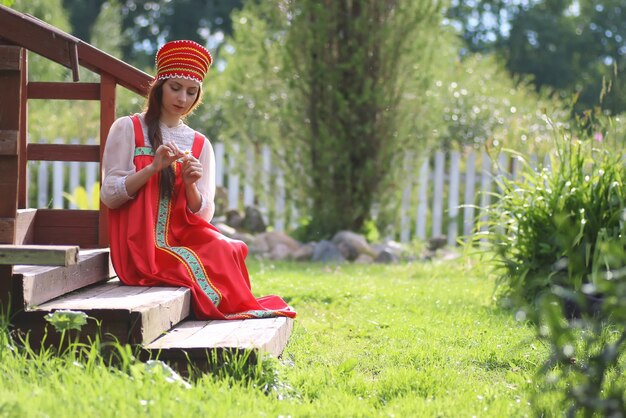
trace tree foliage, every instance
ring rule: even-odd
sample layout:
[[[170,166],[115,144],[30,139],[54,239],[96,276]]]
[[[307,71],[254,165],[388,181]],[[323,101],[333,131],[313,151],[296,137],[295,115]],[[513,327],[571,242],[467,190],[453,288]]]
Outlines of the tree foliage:
[[[300,0],[281,2],[277,5],[251,5],[235,19],[235,39],[232,46],[237,56],[234,68],[226,67],[225,75],[230,79],[228,93],[232,109],[224,109],[225,118],[237,117],[238,112],[249,112],[252,119],[246,118],[244,123],[228,122],[233,136],[266,138],[285,164],[286,178],[291,180],[295,197],[309,216],[308,237],[327,237],[341,229],[361,230],[370,217],[373,205],[392,189],[401,151],[424,148],[425,137],[414,128],[422,109],[420,100],[430,79],[429,65],[431,48],[436,39],[439,11],[431,1],[324,1]],[[267,31],[268,36],[253,36],[255,30]],[[240,59],[257,65],[241,65]]]
[[[515,75],[531,75],[537,88],[548,87],[558,90],[563,97],[575,95],[579,97],[576,110],[580,111],[599,106],[615,114],[626,110],[625,88],[622,74],[626,68],[626,6],[622,0],[525,0],[519,0],[507,2],[500,0],[455,0],[447,11],[447,15],[458,29],[470,51],[494,51],[504,57],[511,73]]]

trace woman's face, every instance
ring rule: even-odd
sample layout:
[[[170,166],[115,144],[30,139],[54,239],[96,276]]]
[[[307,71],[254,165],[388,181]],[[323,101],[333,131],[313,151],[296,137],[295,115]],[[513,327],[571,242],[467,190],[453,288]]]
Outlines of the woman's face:
[[[182,78],[169,78],[163,83],[162,109],[162,113],[179,118],[190,112],[195,103],[200,91],[200,85],[195,81]]]

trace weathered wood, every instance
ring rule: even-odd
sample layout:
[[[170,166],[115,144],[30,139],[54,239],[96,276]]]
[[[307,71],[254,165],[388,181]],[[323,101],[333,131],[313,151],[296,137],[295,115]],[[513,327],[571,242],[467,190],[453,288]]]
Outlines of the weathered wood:
[[[84,42],[81,42],[77,45],[78,49],[78,57],[81,65],[101,75],[108,74],[118,84],[142,96],[146,96],[150,84],[153,80],[153,77],[146,73]]]
[[[273,318],[253,319],[229,321],[185,321],[175,327],[165,335],[145,346],[145,350],[159,352],[159,358],[166,359],[180,357],[181,352],[187,353],[191,360],[206,360],[206,350],[219,349],[245,350],[244,349],[258,350],[278,356],[283,352],[293,327],[293,319],[284,317]]]
[[[15,62],[9,66],[12,67],[0,72],[0,90],[1,94],[0,105],[0,130],[7,131],[19,132],[20,122],[21,72],[21,57],[24,52],[20,47],[0,45],[0,54],[5,55],[5,61]],[[11,155],[0,155],[0,218],[14,218],[17,208],[18,172],[18,162],[17,151]]]
[[[427,196],[429,181],[429,175],[430,171],[428,157],[422,163],[420,170],[419,180],[418,199],[416,218],[416,226],[415,224],[417,238],[423,240],[426,238],[427,210]]]
[[[449,179],[450,181],[448,197],[448,216],[447,239],[447,244],[450,246],[455,246],[457,238],[459,224],[458,220],[459,214],[459,195],[460,173],[460,153],[457,151],[452,151],[450,155],[450,170]]]
[[[38,144],[32,143],[27,146],[28,161],[68,161],[91,162],[100,162],[100,147],[96,145],[54,144]]]
[[[116,117],[115,109],[116,107],[116,101],[115,90],[116,86],[114,78],[109,74],[105,73],[101,73],[101,88],[100,92],[101,98],[100,127],[100,162],[102,159],[109,131]],[[109,243],[108,228],[108,209],[100,200],[100,206],[98,226],[98,245],[101,247],[108,247]]]
[[[464,217],[463,234],[466,236],[470,236],[474,227],[474,208],[476,204],[476,196],[475,192],[476,178],[476,154],[472,151],[470,151],[466,163],[466,175],[464,199]]]
[[[72,64],[70,49],[70,44],[77,44],[80,40],[30,15],[24,14],[4,6],[0,5],[0,37],[37,53],[68,68],[72,68]]]
[[[55,298],[93,284],[109,280],[114,273],[110,270],[108,249],[80,250],[78,263],[67,267],[48,267],[14,266],[14,280],[18,281],[17,285],[21,289],[22,303],[21,308],[28,309],[51,300]]]
[[[21,49],[19,46],[5,45],[0,45],[0,71],[21,71]]]
[[[78,260],[78,254],[79,248],[76,246],[53,246],[31,245],[3,245],[0,245],[0,264],[7,265],[38,265],[67,266],[76,264]]]
[[[15,240],[15,244],[19,244],[24,245],[34,244],[34,238],[35,222],[37,211],[37,209],[18,209],[17,212],[16,223]]]
[[[25,209],[27,206],[28,193],[27,160],[26,148],[27,146],[28,120],[27,86],[28,84],[28,54],[23,52],[21,64],[21,90],[19,106],[20,110],[19,122],[18,143],[18,209]]]
[[[115,335],[122,341],[127,341],[132,344],[142,344],[153,340],[171,328],[190,314],[191,300],[190,290],[186,288],[125,286],[116,281],[98,285],[75,292],[42,304],[30,311],[41,311],[50,312],[62,309],[70,309],[84,312],[90,316],[105,322],[115,317],[117,322],[121,319],[126,325],[121,328],[120,335]]]
[[[0,155],[14,156],[18,154],[18,130],[0,130]]]
[[[28,85],[28,99],[79,100],[100,100],[100,83],[56,82],[30,82]]]
[[[0,218],[0,243],[31,244],[33,243],[34,231],[34,222],[37,209],[17,209],[16,218]]]
[[[5,218],[15,218],[17,209],[18,167],[18,160],[17,156],[0,156],[0,217]]]
[[[16,218],[0,218],[0,243],[8,244],[15,242],[16,222]]]
[[[98,247],[98,211],[92,210],[76,210],[38,209],[35,224],[35,237],[34,241],[36,244],[53,245],[77,245],[83,248],[94,248]]]

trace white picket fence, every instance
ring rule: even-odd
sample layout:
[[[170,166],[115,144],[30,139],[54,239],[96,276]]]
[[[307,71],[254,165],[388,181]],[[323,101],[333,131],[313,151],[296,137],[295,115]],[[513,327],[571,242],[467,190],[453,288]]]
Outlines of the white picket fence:
[[[402,191],[398,220],[389,234],[391,238],[404,242],[414,239],[425,240],[432,237],[446,236],[449,245],[455,245],[459,237],[475,233],[477,217],[483,216],[481,210],[490,204],[490,191],[494,191],[496,175],[516,176],[517,160],[501,155],[496,163],[484,153],[467,150],[462,154],[457,151],[447,152],[437,151],[428,159],[407,157],[405,161],[406,181]],[[298,225],[298,211],[288,198],[283,174],[272,161],[270,148],[263,147],[257,156],[251,148],[241,151],[236,143],[227,151],[223,143],[214,143],[216,158],[216,184],[227,191],[227,209],[241,209],[251,205],[258,207],[269,225],[279,231],[291,230]],[[98,177],[99,163],[30,161],[28,175],[37,177],[36,190],[30,192],[30,206],[41,208],[75,208],[74,204],[63,196],[64,192],[71,194],[78,186],[84,187],[89,195],[93,194]]]

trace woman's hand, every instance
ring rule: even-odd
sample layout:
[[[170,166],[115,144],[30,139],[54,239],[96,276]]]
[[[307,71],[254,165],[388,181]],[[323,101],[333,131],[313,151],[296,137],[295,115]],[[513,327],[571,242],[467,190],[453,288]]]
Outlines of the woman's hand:
[[[202,164],[192,155],[187,155],[183,158],[182,171],[183,181],[185,185],[191,185],[195,183],[202,177],[203,171]]]
[[[151,165],[154,172],[157,173],[171,165],[175,161],[180,158],[184,155],[173,141],[167,144],[163,144],[157,148],[154,159]]]

